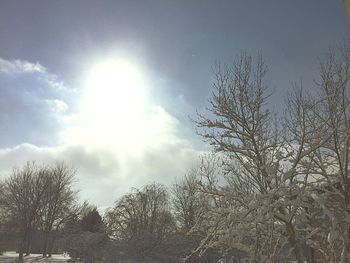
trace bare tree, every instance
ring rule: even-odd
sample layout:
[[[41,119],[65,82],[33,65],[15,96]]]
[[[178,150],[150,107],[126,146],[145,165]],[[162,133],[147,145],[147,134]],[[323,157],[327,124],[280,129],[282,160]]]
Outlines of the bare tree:
[[[13,170],[12,175],[7,179],[5,181],[2,197],[2,203],[4,207],[19,224],[21,236],[20,240],[18,262],[23,262],[23,256],[25,249],[25,247],[29,239],[30,231],[33,227],[37,219],[44,195],[48,185],[47,175],[48,171],[48,168],[43,166],[39,166],[34,163],[27,163],[24,167]]]
[[[0,255],[2,254],[4,250],[4,246],[6,241],[4,238],[5,234],[4,236],[5,229],[4,231],[4,226],[7,220],[6,212],[4,208],[3,199],[3,195],[2,197],[4,190],[4,184],[2,180],[0,180]]]
[[[4,205],[5,205],[4,200],[4,192],[5,186],[4,181],[0,180],[0,224],[4,222],[6,219],[5,213],[6,215],[6,213]]]
[[[117,201],[115,207],[107,213],[106,218],[107,222],[107,226],[111,234],[118,240],[126,241],[132,248],[133,254],[142,257],[150,256],[164,240],[167,234],[173,230],[174,225],[169,203],[167,190],[164,186],[157,184],[151,184],[139,189],[134,189],[132,193],[125,195]]]
[[[199,169],[192,168],[186,175],[173,185],[172,190],[172,200],[174,215],[180,227],[181,231],[188,232],[197,224],[198,224],[202,215],[205,211],[208,204],[207,205],[206,195],[200,191],[198,184],[200,178]]]
[[[51,257],[52,249],[55,239],[55,235],[53,234],[53,230],[57,231],[67,217],[67,213],[76,200],[76,192],[72,188],[75,172],[76,171],[62,162],[49,168],[48,171],[46,180],[48,181],[42,200],[42,205],[40,208],[40,224],[44,234],[44,240],[42,253],[45,258],[48,253]]]

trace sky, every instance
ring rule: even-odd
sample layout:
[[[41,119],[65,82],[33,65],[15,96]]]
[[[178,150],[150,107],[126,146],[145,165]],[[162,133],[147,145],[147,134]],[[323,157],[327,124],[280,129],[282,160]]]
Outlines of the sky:
[[[196,133],[196,128],[191,119],[196,119],[196,112],[205,113],[211,93],[213,63],[231,63],[242,50],[253,54],[262,53],[269,68],[266,83],[273,94],[270,98],[268,106],[278,112],[282,107],[284,98],[292,86],[292,82],[302,80],[306,87],[311,87],[317,78],[318,62],[330,47],[349,37],[350,29],[341,0],[249,0],[109,0],[62,0],[58,1],[36,0],[27,1],[13,0],[0,0],[0,177],[4,178],[10,174],[13,167],[19,167],[27,162],[48,163],[63,161],[77,170],[75,187],[79,189],[81,198],[101,207],[113,206],[114,201],[132,188],[156,181],[169,186],[196,164],[200,155],[211,149]]]

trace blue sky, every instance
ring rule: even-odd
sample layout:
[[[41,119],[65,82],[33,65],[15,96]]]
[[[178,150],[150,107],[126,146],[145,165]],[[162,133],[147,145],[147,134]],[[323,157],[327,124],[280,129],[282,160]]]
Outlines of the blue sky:
[[[196,162],[198,154],[206,150],[189,119],[206,107],[211,87],[211,67],[215,61],[230,62],[243,50],[252,53],[262,52],[269,67],[269,71],[266,82],[274,93],[269,102],[272,108],[279,110],[292,82],[302,79],[307,87],[311,87],[317,75],[318,60],[329,48],[349,36],[349,25],[340,0],[295,0],[291,1],[271,0],[213,0],[169,1],[165,0],[121,1],[64,0],[58,1],[34,0],[30,1],[2,0],[0,6],[0,162],[1,176],[6,176],[12,167],[33,159],[43,162],[64,160],[78,169],[77,187],[82,188],[81,196],[100,206],[110,206],[115,199],[131,187],[154,181],[170,184],[176,176],[180,176]],[[125,104],[125,111],[113,107],[131,99],[125,91],[129,82],[111,93],[102,87],[98,87],[99,93],[88,91],[86,80],[97,65],[111,59],[127,61],[142,77],[144,108],[132,113],[129,104]],[[108,100],[116,95],[116,99],[106,106],[92,99],[102,92]]]

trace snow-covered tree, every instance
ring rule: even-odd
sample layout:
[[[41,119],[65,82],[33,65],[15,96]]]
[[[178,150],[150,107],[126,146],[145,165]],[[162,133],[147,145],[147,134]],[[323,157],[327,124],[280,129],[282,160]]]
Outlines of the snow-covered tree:
[[[318,226],[314,224],[315,228],[311,232],[310,237],[311,241],[318,244],[319,249],[325,257],[328,262],[350,262],[350,187],[350,73],[350,41],[344,41],[337,48],[331,49],[326,58],[320,65],[320,77],[317,82],[318,90],[316,97],[319,106],[314,111],[315,121],[321,124],[325,128],[322,133],[325,143],[312,154],[314,186],[312,192],[312,198],[315,208],[312,214],[320,223]],[[319,240],[328,240],[321,244]],[[319,237],[322,232],[326,237]]]
[[[328,139],[322,136],[325,127],[313,120],[317,102],[303,94],[301,89],[290,97],[287,110],[288,114],[283,122],[278,120],[266,106],[268,98],[267,88],[264,84],[264,79],[267,69],[261,55],[254,61],[250,55],[243,53],[232,65],[216,65],[215,70],[214,89],[210,104],[208,116],[200,115],[197,122],[201,135],[214,147],[215,151],[223,154],[224,184],[218,180],[218,185],[213,184],[212,178],[208,178],[205,191],[216,197],[221,203],[218,208],[209,219],[215,219],[207,241],[213,244],[223,242],[227,245],[248,253],[252,260],[258,257],[256,253],[264,251],[268,258],[264,262],[275,262],[275,252],[282,249],[286,243],[298,263],[304,262],[302,244],[304,240],[303,222],[301,220],[305,214],[306,209],[310,206],[308,195],[309,176],[314,165],[310,156]],[[269,249],[261,248],[264,243],[268,244]]]

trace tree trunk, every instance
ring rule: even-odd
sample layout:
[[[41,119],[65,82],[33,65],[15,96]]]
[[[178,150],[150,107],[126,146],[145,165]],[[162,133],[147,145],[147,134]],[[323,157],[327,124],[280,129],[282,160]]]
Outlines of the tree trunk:
[[[305,244],[306,246],[306,254],[307,252],[306,258],[306,262],[309,263],[314,263],[313,248],[311,247],[307,244]]]
[[[286,226],[287,228],[288,238],[294,255],[297,262],[298,263],[304,263],[304,258],[302,252],[302,251],[299,240],[297,239],[295,231],[293,225],[290,223],[289,222]]]
[[[24,259],[23,261],[24,255],[24,251],[26,243],[28,236],[28,229],[26,229],[23,233],[22,239],[20,245],[19,249],[19,253],[17,261],[17,263],[24,263]]]
[[[51,256],[52,258],[53,247],[54,249],[54,244],[56,240],[56,237],[54,233],[52,234],[54,235],[52,235],[50,244],[48,252],[50,258]]]
[[[48,246],[49,238],[50,233],[47,231],[45,231],[44,234],[44,241],[42,253],[43,257],[46,257],[47,255]]]
[[[32,229],[29,229],[28,231],[26,243],[25,254],[25,256],[29,256],[31,252],[32,234]]]
[[[17,261],[17,263],[22,263],[25,261],[23,260],[24,254],[24,241],[22,241],[19,249],[19,253]]]
[[[350,256],[348,251],[349,247],[349,229],[348,227],[344,234],[343,239],[343,247],[341,255],[340,263],[348,263],[350,259]]]

